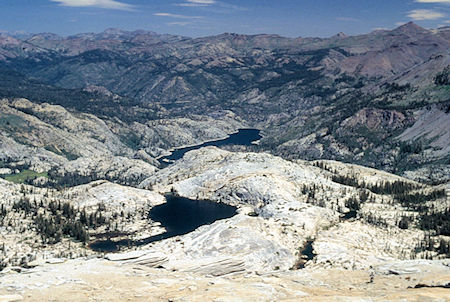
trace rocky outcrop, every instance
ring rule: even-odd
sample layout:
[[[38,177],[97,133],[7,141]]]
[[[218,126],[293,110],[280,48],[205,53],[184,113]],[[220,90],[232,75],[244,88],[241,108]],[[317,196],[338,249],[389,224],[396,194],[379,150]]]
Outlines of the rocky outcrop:
[[[222,138],[244,126],[243,122],[231,111],[216,112],[214,116],[204,116],[194,115],[189,118],[162,119],[143,123],[136,122],[129,125],[117,120],[104,120],[92,115],[67,110],[60,106],[33,103],[25,99],[3,99],[0,103],[0,115],[4,121],[0,123],[0,159],[8,163],[8,167],[23,166],[37,172],[50,172],[51,183],[62,185],[75,185],[99,179],[104,179],[130,185],[135,185],[155,172],[160,163],[154,158],[168,153],[169,148],[201,143],[205,141]]]
[[[82,34],[64,38],[49,34],[39,34],[22,41],[12,38],[4,38],[0,50],[8,53],[8,69],[1,74],[4,79],[0,88],[4,95],[20,97],[27,96],[38,102],[47,102],[94,115],[102,119],[117,137],[111,137],[107,132],[88,129],[87,117],[76,117],[85,128],[83,140],[76,138],[74,147],[60,135],[34,130],[35,137],[27,137],[35,147],[45,145],[66,156],[90,157],[97,149],[103,154],[145,158],[162,156],[170,148],[222,137],[242,126],[260,127],[266,133],[260,148],[287,158],[351,160],[356,163],[392,171],[404,171],[409,166],[435,165],[442,157],[429,159],[425,154],[407,159],[397,158],[395,137],[386,132],[393,130],[400,131],[409,126],[411,112],[426,108],[427,104],[447,102],[446,70],[449,63],[449,49],[448,29],[427,30],[410,22],[393,30],[379,30],[365,35],[353,36],[338,35],[328,38],[285,38],[275,35],[243,35],[229,34],[193,39],[141,31],[130,32],[119,30]],[[356,130],[359,125],[368,125],[371,133]],[[41,62],[40,64],[22,64],[24,58]],[[19,49],[27,43],[36,46],[26,51]],[[80,141],[88,144],[83,150],[79,149]],[[105,130],[104,126],[95,122],[99,130]],[[50,52],[54,57],[42,59]],[[134,154],[137,149],[147,154]],[[45,96],[45,100],[38,99],[36,95]],[[48,82],[57,87],[48,88]],[[325,128],[328,134],[321,135]]]
[[[145,146],[145,151],[152,156],[157,157],[166,154],[168,150],[184,146],[200,144],[206,141],[215,140],[226,137],[241,128],[245,128],[245,122],[231,111],[225,110],[223,111],[218,111],[210,115],[190,115],[189,118],[175,118],[154,120],[143,123],[133,123],[130,128],[134,133],[140,137],[142,146]]]
[[[134,236],[138,239],[151,236],[162,231],[160,227],[149,223],[147,213],[151,208],[165,202],[165,198],[161,195],[154,192],[123,186],[105,181],[99,181],[84,185],[74,187],[61,191],[51,190],[16,184],[0,179],[0,195],[2,210],[0,220],[0,237],[4,245],[1,252],[0,265],[9,267],[14,266],[23,266],[27,267],[29,262],[36,261],[44,262],[50,258],[73,258],[95,254],[94,252],[86,248],[85,244],[65,236],[59,241],[52,244],[46,244],[43,234],[38,232],[35,217],[28,215],[23,215],[27,212],[13,210],[13,207],[26,204],[27,199],[30,203],[30,209],[39,206],[37,212],[41,215],[45,213],[43,208],[53,202],[56,208],[66,204],[70,205],[75,213],[82,212],[88,217],[93,213],[97,217],[100,210],[101,216],[108,221],[108,224],[101,224],[89,230],[92,242],[96,237],[101,238],[108,237],[108,233],[124,233],[132,240]],[[74,218],[79,218],[77,213]],[[60,231],[54,228],[54,232]]]
[[[68,202],[91,213],[101,208],[103,215],[119,226],[116,231],[127,232],[126,238],[137,240],[163,233],[161,226],[148,221],[146,210],[165,202],[162,194],[171,191],[184,197],[210,200],[238,206],[238,215],[203,226],[190,233],[137,247],[132,251],[106,255],[107,261],[90,258],[66,259],[95,254],[68,240],[32,253],[37,242],[30,239],[19,241],[17,237],[36,238],[27,216],[16,223],[23,213],[10,211],[5,218],[12,223],[10,228],[0,229],[0,234],[8,245],[6,253],[14,264],[25,261],[25,268],[8,266],[0,275],[0,283],[17,291],[35,292],[37,276],[41,281],[40,290],[52,289],[62,284],[78,286],[73,280],[104,278],[103,274],[108,273],[109,280],[116,280],[117,286],[123,288],[124,276],[133,280],[133,287],[143,277],[149,277],[164,297],[172,290],[170,286],[163,288],[158,282],[173,284],[191,280],[189,285],[191,294],[203,286],[202,280],[208,280],[209,286],[225,282],[236,290],[237,283],[242,285],[242,299],[248,298],[247,290],[257,282],[257,288],[274,288],[267,295],[268,299],[286,297],[298,298],[319,295],[311,289],[321,290],[323,286],[335,294],[350,286],[357,291],[346,292],[345,297],[358,297],[362,291],[375,297],[396,293],[396,288],[414,287],[418,284],[435,284],[448,274],[447,260],[422,261],[411,258],[427,256],[439,258],[435,252],[416,253],[426,234],[414,227],[401,228],[397,227],[399,215],[416,215],[414,211],[404,208],[392,195],[370,192],[371,185],[400,182],[408,184],[418,192],[429,192],[434,189],[382,171],[331,161],[287,161],[269,154],[257,153],[229,152],[213,147],[208,147],[186,153],[184,157],[165,169],[157,171],[141,183],[141,190],[102,181],[95,182],[60,192],[27,186],[23,187],[1,180],[0,199],[8,200],[7,209],[22,196],[21,189],[38,202],[47,198]],[[436,210],[447,207],[449,201],[443,198],[426,202]],[[107,234],[108,228],[100,227],[90,233],[97,235]],[[12,270],[23,271],[33,266],[24,280],[23,274],[13,275]],[[342,269],[351,278],[351,286],[342,281]],[[352,219],[343,215],[355,208],[355,201],[359,205]],[[385,288],[387,280],[396,284],[395,288]],[[304,250],[312,241],[312,251]],[[359,186],[346,178],[359,180]],[[66,253],[68,245],[72,246],[70,255]],[[282,290],[273,284],[285,284]],[[397,277],[407,275],[409,279]],[[0,286],[0,295],[4,287]]]
[[[157,169],[156,167],[144,161],[120,156],[109,156],[107,157],[81,157],[75,160],[67,162],[63,165],[54,168],[51,172],[51,177],[55,179],[59,183],[67,181],[70,181],[70,178],[75,179],[75,184],[77,184],[76,179],[79,178],[81,183],[86,181],[84,180],[93,180],[104,179],[123,184],[136,185],[144,179],[151,176]],[[155,165],[159,163],[154,162]]]
[[[370,108],[366,108],[359,111],[353,116],[347,119],[342,122],[342,126],[347,127],[365,127],[373,131],[385,131],[390,132],[403,128],[410,123],[410,119],[409,119],[402,113],[397,111],[391,110],[386,110]]]
[[[79,301],[87,298],[92,299],[114,301],[132,300],[139,301],[157,301],[178,300],[203,301],[208,300],[271,301],[287,300],[304,301],[340,301],[345,300],[398,301],[424,299],[435,301],[446,300],[448,289],[435,287],[421,287],[415,288],[418,284],[443,285],[448,281],[449,267],[445,261],[424,261],[390,262],[370,270],[359,271],[325,270],[316,268],[297,271],[273,271],[262,275],[237,273],[223,276],[215,276],[201,272],[170,271],[161,269],[105,261],[101,259],[78,259],[59,264],[46,264],[28,271],[24,274],[12,273],[0,274],[0,299],[11,301],[24,299],[28,301],[57,300],[63,297],[68,301]],[[205,266],[206,270],[211,266]]]
[[[417,230],[402,230],[397,227],[399,216],[405,209],[395,202],[393,196],[374,194],[362,187],[339,184],[330,179],[342,177],[351,177],[368,186],[402,181],[416,187],[421,185],[391,174],[358,166],[329,161],[314,164],[320,169],[304,161],[292,162],[266,154],[246,153],[232,153],[211,147],[189,152],[172,166],[160,171],[141,183],[141,188],[150,187],[159,192],[173,191],[182,196],[194,199],[205,199],[237,205],[241,212],[235,217],[206,226],[179,238],[153,243],[148,251],[161,251],[167,249],[171,251],[170,260],[176,262],[182,259],[193,260],[221,256],[244,260],[246,270],[264,271],[273,268],[287,269],[293,267],[299,256],[299,249],[310,238],[316,238],[313,247],[317,257],[309,264],[318,267],[338,267],[361,269],[395,259],[409,259],[415,257],[414,251],[424,237],[424,232]],[[339,222],[339,216],[348,211],[348,201],[354,199],[359,200],[363,193],[370,202],[362,202],[358,217],[362,220],[357,222]],[[247,213],[254,213],[259,217],[248,217]],[[383,226],[379,225],[377,221],[383,221]]]
[[[21,173],[41,176],[29,182],[37,186],[55,186],[60,190],[15,184],[0,179],[0,239],[5,243],[0,250],[0,299],[50,300],[67,296],[68,287],[74,300],[96,299],[101,300],[178,300],[188,296],[193,300],[212,300],[228,296],[241,300],[313,300],[323,298],[341,300],[363,299],[382,300],[408,299],[420,295],[429,299],[445,297],[439,290],[448,283],[448,234],[445,217],[450,204],[446,182],[448,143],[447,94],[448,36],[443,30],[429,31],[410,23],[393,30],[352,37],[339,34],[329,39],[308,38],[288,39],[273,35],[250,36],[230,34],[194,39],[112,29],[99,34],[83,34],[67,38],[47,34],[35,35],[26,42],[0,35],[0,60],[9,60],[0,85],[1,95],[33,94],[34,102],[24,99],[0,100],[0,173]],[[140,246],[130,246],[124,253],[108,254],[105,260],[84,245],[99,239],[123,240],[129,246],[168,231],[148,219],[148,210],[165,202],[165,192],[193,199],[205,199],[237,206],[237,215],[202,226],[190,233]],[[262,143],[246,150],[270,150],[293,160],[289,161],[266,153],[230,152],[211,147],[191,151],[173,165],[158,171],[156,158],[173,148],[219,138],[248,125],[264,127]],[[435,186],[421,184],[389,173],[334,161],[302,161],[297,158],[331,158],[364,163],[393,170],[414,179],[424,179],[423,174],[438,175]],[[419,139],[426,142],[422,149],[408,144]],[[78,90],[52,87],[27,77]],[[23,64],[23,59],[42,62],[37,64]],[[43,93],[52,104],[37,99]]]
[[[430,141],[429,145],[434,148],[428,154],[437,157],[448,155],[450,152],[450,146],[448,142],[450,141],[450,113],[446,107],[433,106],[430,110],[424,109],[415,112],[414,116],[415,122],[412,126],[408,128],[401,134],[397,138],[403,141]]]
[[[10,123],[6,130],[13,131],[15,128],[14,139],[35,147],[45,148],[70,159],[83,156],[129,154],[133,153],[128,147],[124,145],[116,135],[114,135],[104,121],[92,115],[72,113],[60,106],[45,104],[40,105],[31,102],[25,99],[20,99],[9,101],[4,98],[1,102],[1,107],[2,114],[15,117],[17,121],[15,125]]]

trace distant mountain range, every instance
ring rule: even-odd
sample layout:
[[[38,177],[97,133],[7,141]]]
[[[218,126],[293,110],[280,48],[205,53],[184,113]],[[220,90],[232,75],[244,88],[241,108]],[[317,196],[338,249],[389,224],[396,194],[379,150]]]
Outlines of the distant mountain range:
[[[232,112],[235,124],[261,128],[265,136],[257,148],[291,159],[315,159],[322,158],[349,161],[432,181],[448,178],[450,129],[450,27],[431,30],[422,28],[413,23],[408,23],[393,30],[378,30],[361,36],[347,36],[341,33],[329,38],[286,38],[275,35],[240,35],[227,33],[211,37],[195,38],[159,34],[147,31],[126,31],[111,28],[99,34],[88,33],[65,37],[49,33],[30,35],[0,35],[0,96],[10,98],[25,97],[34,102],[58,104],[73,112],[92,113],[107,123],[110,128],[122,133],[135,133],[136,125],[177,118],[204,117],[208,122]],[[172,139],[164,134],[164,143],[154,137],[135,140],[132,147],[136,150],[148,150],[156,146],[163,149],[191,143],[190,139],[182,140],[184,126],[180,126]],[[201,141],[201,131],[194,134],[196,142]]]
[[[450,28],[427,30],[409,23],[390,31],[380,30],[361,36],[346,36],[343,32],[329,38],[286,38],[275,35],[248,35],[226,34],[195,39],[143,31],[128,32],[116,29],[64,37],[51,34],[0,34],[0,301],[72,299],[125,300],[213,300],[221,297],[247,301],[302,301],[339,299],[344,300],[444,300],[448,295],[450,244]],[[230,140],[244,145],[221,145],[217,141],[242,128],[257,128],[262,131],[240,131]],[[170,238],[183,223],[189,219],[197,230]],[[234,215],[212,215],[198,224],[198,212],[216,213],[226,206]],[[168,163],[172,150],[184,146],[184,156]],[[178,202],[196,207],[175,206]]]

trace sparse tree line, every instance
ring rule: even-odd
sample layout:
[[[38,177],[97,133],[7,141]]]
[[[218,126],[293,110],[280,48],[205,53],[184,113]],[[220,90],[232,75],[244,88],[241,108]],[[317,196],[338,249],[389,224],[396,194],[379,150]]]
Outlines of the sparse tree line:
[[[450,66],[447,66],[443,71],[436,75],[434,82],[437,85],[442,86],[446,85],[450,85]]]
[[[369,184],[363,181],[361,182],[357,180],[356,176],[352,176],[332,175],[332,181],[357,188],[363,188],[380,195],[392,195],[395,201],[399,202],[404,207],[410,210],[416,211],[423,214],[430,210],[433,205],[430,206],[425,203],[447,197],[445,189],[433,189],[428,192],[415,192],[413,193],[410,191],[424,189],[426,186],[405,182],[400,180],[392,182],[385,182],[373,184]]]
[[[444,199],[447,195],[444,189],[430,189],[423,191],[429,187],[424,185],[407,182],[401,180],[390,182],[381,182],[374,184],[369,184],[363,181],[359,181],[356,175],[340,175],[335,171],[322,162],[315,162],[313,165],[333,173],[331,180],[338,183],[356,188],[365,190],[360,192],[359,197],[351,197],[345,201],[345,206],[351,211],[359,211],[362,203],[373,200],[367,190],[373,193],[381,195],[390,195],[393,201],[401,204],[407,211],[398,218],[396,224],[400,229],[407,229],[414,226],[426,232],[426,235],[423,240],[419,242],[413,253],[413,258],[419,254],[428,259],[432,259],[434,255],[444,255],[450,258],[450,242],[441,236],[450,236],[450,208],[438,211],[433,201]],[[367,213],[361,218],[368,223],[381,227],[388,227],[389,223],[383,218],[378,216],[374,213]],[[315,194],[315,187],[301,189],[303,193],[314,198]],[[321,206],[320,201],[316,204]]]
[[[21,170],[19,171],[25,170],[30,168],[30,163],[28,162],[19,163],[11,158],[7,157],[8,158],[0,158],[0,168],[8,168],[12,170]]]
[[[137,207],[132,211],[119,210],[111,211],[103,202],[94,206],[82,207],[75,206],[70,201],[78,196],[79,191],[44,189],[22,184],[13,198],[4,200],[0,204],[0,229],[16,236],[12,238],[23,238],[23,242],[32,248],[32,252],[21,252],[14,244],[10,246],[0,243],[0,271],[6,266],[17,266],[26,267],[27,263],[34,260],[37,254],[44,251],[58,252],[61,257],[78,257],[86,254],[90,251],[79,247],[85,246],[92,240],[92,236],[108,237],[117,234],[128,235],[124,230],[125,223],[135,222],[137,216],[143,219],[148,218],[148,211],[144,207],[141,212]],[[124,202],[121,207],[126,207]],[[59,245],[53,247],[54,243]]]
[[[68,172],[62,173],[58,172],[58,168],[54,167],[48,171],[48,181],[38,184],[35,183],[37,176],[34,176],[25,178],[24,183],[35,186],[47,188],[61,189],[86,184],[98,180],[107,180],[116,183],[129,186],[136,186],[144,180],[146,176],[140,175],[130,175],[124,180],[118,172],[116,175],[110,175],[93,171],[89,174],[85,175],[75,172]],[[31,166],[29,162],[18,164],[11,158],[7,158],[3,159],[0,159],[0,168],[7,168],[21,171],[30,169]]]
[[[443,212],[423,212],[416,217],[409,211],[398,217],[395,223],[400,229],[406,229],[415,226],[426,232],[424,238],[418,242],[413,250],[409,251],[404,251],[402,255],[413,259],[418,258],[431,259],[445,257],[450,257],[450,243],[447,238],[441,236],[450,236],[450,208]],[[357,196],[353,196],[345,200],[345,207],[351,212],[358,213],[361,207],[364,202],[375,202],[367,188],[368,187],[378,192],[395,196],[408,196],[410,197],[393,199],[394,202],[401,202],[397,199],[401,199],[405,203],[416,194],[407,194],[408,190],[416,190],[419,186],[409,183],[405,183],[400,181],[378,184],[364,188],[357,182],[356,178],[347,177],[338,179],[347,184],[352,184],[362,189]],[[327,207],[326,202],[322,199],[316,199],[316,193],[319,188],[314,184],[310,186],[303,185],[301,189],[302,194],[307,196],[307,202],[322,207]],[[365,213],[361,217],[365,222],[378,227],[387,228],[393,226],[386,219],[379,216],[374,213]],[[435,190],[427,194],[421,193],[419,198],[420,202],[432,200],[439,198],[445,197],[445,191]],[[340,210],[339,206],[335,209]]]
[[[325,191],[324,187],[315,185],[317,184],[312,184],[311,186],[305,185],[301,186],[301,191],[302,195],[308,196],[306,202],[320,207],[327,207],[327,204],[323,198],[316,199],[316,194],[317,190]],[[371,198],[370,193],[364,190],[361,190],[357,197],[352,196],[345,200],[344,205],[349,211],[356,212],[360,209],[362,203],[369,201],[374,202],[373,198]],[[340,204],[339,206],[339,200],[336,200],[336,202],[332,203],[332,209],[336,210],[342,213],[344,210]]]
[[[450,236],[450,208],[448,208],[443,212],[428,212],[425,214],[420,216],[419,225],[422,230],[433,230],[436,235]]]
[[[450,242],[443,238],[434,237],[427,233],[422,240],[418,242],[412,254],[412,258],[415,259],[419,254],[422,258],[431,260],[435,258],[436,255],[440,258],[439,256],[442,256],[446,258],[450,258]]]
[[[383,195],[392,195],[395,200],[408,209],[423,213],[429,210],[429,206],[425,203],[431,201],[446,197],[446,193],[445,189],[433,189],[428,192],[412,192],[410,191],[425,189],[424,185],[410,183],[400,180],[392,182],[382,182],[374,184],[369,184],[363,181],[359,181],[355,175],[346,176],[342,175],[332,175],[331,180],[338,183],[362,189],[366,189],[376,194]]]
[[[90,174],[84,175],[76,172],[72,172],[58,173],[57,168],[53,168],[48,172],[49,178],[49,182],[45,186],[50,188],[59,189],[67,188],[89,183],[98,180],[105,180],[116,183],[129,186],[136,186],[145,179],[145,176],[139,175],[131,175],[125,179],[121,178],[119,173],[113,176],[106,174],[98,173],[92,170]]]
[[[403,207],[420,212],[420,213],[424,213],[428,211],[430,207],[426,203],[426,202],[435,200],[446,197],[446,193],[444,189],[439,190],[433,190],[428,193],[419,192],[413,193],[409,193],[397,194],[393,196],[397,201],[401,203]]]
[[[357,188],[362,188],[367,189],[376,194],[383,195],[397,195],[404,194],[413,190],[424,188],[424,186],[406,182],[400,180],[392,182],[382,182],[374,184],[370,184],[363,181],[358,180],[357,176],[353,175],[348,176],[335,174],[331,178],[332,181],[345,185],[350,186]]]
[[[32,201],[24,195],[19,200],[13,203],[10,211],[17,213],[25,218],[29,218],[32,222],[32,226],[41,237],[43,243],[54,244],[60,242],[64,235],[78,241],[85,243],[89,242],[89,229],[95,229],[102,226],[110,227],[110,220],[104,216],[103,212],[106,208],[102,203],[98,206],[95,212],[87,213],[85,208],[80,209],[73,206],[67,202],[59,202],[52,200],[49,202],[41,200],[40,202]],[[0,207],[0,226],[12,226],[12,221],[6,219],[8,211],[3,203]]]

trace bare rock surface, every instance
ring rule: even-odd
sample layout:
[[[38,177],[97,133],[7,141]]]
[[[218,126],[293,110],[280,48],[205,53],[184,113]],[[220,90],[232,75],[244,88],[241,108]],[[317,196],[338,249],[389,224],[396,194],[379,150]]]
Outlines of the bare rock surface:
[[[1,102],[1,110],[3,114],[15,115],[19,120],[16,127],[28,129],[16,134],[15,139],[21,139],[31,145],[37,147],[45,147],[50,148],[63,155],[84,156],[92,156],[93,154],[110,155],[131,152],[108,127],[105,122],[93,115],[80,113],[71,113],[61,106],[55,105],[33,103],[25,99],[18,99],[10,101],[4,99]]]
[[[299,251],[309,238],[315,239],[313,246],[316,258],[306,264],[324,268],[339,267],[350,269],[364,269],[397,259],[412,259],[414,250],[424,237],[424,232],[416,229],[404,230],[398,228],[398,215],[406,210],[393,202],[392,197],[370,194],[371,201],[361,205],[360,220],[344,222],[339,219],[343,212],[348,211],[346,201],[368,193],[364,190],[331,181],[333,173],[343,176],[350,175],[369,186],[388,182],[404,182],[416,187],[420,184],[383,171],[332,161],[321,161],[324,169],[319,168],[306,161],[291,162],[266,154],[226,152],[212,146],[189,152],[175,164],[158,172],[140,184],[142,188],[149,186],[160,192],[174,191],[181,196],[194,199],[205,199],[236,205],[239,209],[239,214],[232,218],[204,226],[187,235],[151,244],[149,251],[171,250],[169,259],[180,265],[180,260],[224,256],[245,260],[246,270],[255,271],[265,271],[276,268],[284,270],[294,267],[300,256]],[[374,216],[379,217],[385,226],[381,227],[367,223]],[[440,203],[444,208],[449,202],[441,199]],[[254,213],[259,217],[250,217],[249,213]]]
[[[81,178],[106,179],[126,184],[134,184],[152,175],[157,169],[155,166],[159,163],[153,162],[154,165],[139,159],[133,159],[122,156],[97,156],[93,157],[81,157],[75,160],[67,162],[59,167],[55,167],[53,171],[53,176],[60,178],[68,177],[72,175]]]
[[[165,202],[165,198],[157,193],[116,184],[105,181],[98,181],[60,191],[46,189],[14,184],[0,178],[0,198],[2,202],[2,208],[7,211],[6,216],[2,217],[3,224],[0,228],[1,250],[1,264],[7,267],[16,266],[28,266],[30,262],[38,265],[55,258],[74,258],[82,256],[96,254],[81,243],[65,237],[59,242],[52,244],[45,244],[37,230],[33,217],[23,217],[10,209],[20,203],[24,195],[31,199],[33,203],[46,205],[52,202],[56,205],[68,204],[75,209],[79,209],[88,215],[96,213],[100,210],[103,217],[110,221],[110,225],[101,225],[89,231],[93,242],[95,237],[113,231],[112,227],[116,227],[115,232],[128,234],[129,238],[139,238],[152,236],[163,231],[160,227],[150,224],[147,215],[148,210],[155,206]]]
[[[340,33],[330,38],[285,38],[275,35],[247,35],[229,34],[194,39],[142,31],[129,32],[117,29],[65,37],[45,33],[19,39],[0,32],[0,53],[3,94],[30,99],[0,99],[0,173],[22,185],[0,180],[0,301],[92,300],[195,301],[386,301],[445,301],[448,297],[450,236],[448,231],[449,151],[448,87],[449,83],[449,28],[427,30],[410,22],[392,30],[378,30],[365,35],[350,36]],[[190,233],[141,246],[132,244],[169,230],[148,219],[149,210],[164,203],[167,192],[193,199],[204,199],[236,206],[238,215],[200,227]],[[227,147],[232,150],[272,152],[292,161],[261,153],[229,152],[210,147],[188,153],[184,158],[162,171],[156,159],[176,148],[224,137],[241,127],[261,127],[265,136],[256,147]],[[87,244],[111,238],[129,245],[116,253],[96,253]],[[303,161],[298,159],[337,159],[393,171],[409,178],[334,161]]]
[[[343,121],[341,125],[348,127],[366,127],[371,130],[375,130],[388,129],[393,131],[399,128],[403,128],[408,122],[408,119],[400,112],[392,110],[385,110],[369,108],[365,108],[356,113],[355,115]]]
[[[164,193],[171,192],[190,199],[205,199],[237,206],[237,215],[202,226],[192,232],[114,254],[107,254],[104,259],[95,258],[95,253],[73,245],[74,256],[57,254],[66,249],[69,240],[65,240],[38,255],[25,267],[10,265],[0,273],[0,295],[17,294],[30,301],[41,299],[57,299],[58,295],[73,294],[67,299],[134,300],[175,300],[188,298],[193,301],[215,300],[265,301],[278,300],[313,301],[331,297],[336,300],[370,299],[371,301],[413,299],[423,296],[432,301],[446,297],[443,287],[450,273],[448,259],[436,260],[413,260],[424,255],[412,253],[425,236],[424,232],[416,228],[402,229],[398,227],[398,214],[407,211],[389,195],[370,193],[366,188],[342,184],[333,180],[337,176],[351,176],[368,185],[383,182],[403,182],[426,191],[433,189],[395,175],[373,169],[331,161],[288,161],[272,155],[260,153],[228,152],[212,146],[189,152],[173,165],[155,172],[140,184],[140,189],[99,181],[65,190],[59,193],[28,186],[24,187],[38,202],[45,194],[69,201],[77,207],[84,207],[88,212],[103,207],[105,216],[112,217],[119,211],[124,211],[124,215],[115,215],[122,229],[130,233],[130,239],[139,239],[163,232],[161,226],[149,222],[145,211],[165,202]],[[8,243],[7,253],[11,256],[20,249],[25,251],[33,245],[26,240],[20,242],[16,239],[22,234],[20,226],[1,230],[0,236]],[[11,203],[20,196],[21,186],[0,179],[0,198]],[[368,194],[355,217],[345,220],[342,216],[350,211],[348,201],[361,198],[361,194]],[[447,206],[449,200],[443,198],[432,201],[436,210]],[[383,225],[370,222],[369,215],[382,219]],[[312,258],[305,251],[308,242],[312,243]],[[418,283],[437,287],[414,288]],[[7,216],[17,222],[18,216]]]
[[[146,123],[133,123],[131,126],[132,131],[138,135],[146,146],[145,151],[152,156],[157,157],[167,154],[167,149],[178,148],[184,146],[200,144],[206,141],[214,140],[227,137],[231,133],[235,132],[240,128],[245,128],[246,124],[234,113],[226,110],[221,110],[209,116],[191,115],[187,118],[183,117],[150,121]]]
[[[398,136],[399,139],[404,141],[423,140],[430,140],[434,150],[429,155],[436,156],[442,156],[450,153],[450,146],[448,143],[450,140],[450,113],[443,108],[434,107],[432,110],[421,110],[415,113],[416,121],[411,127],[406,129],[403,133]]]
[[[223,276],[206,275],[196,272],[170,271],[152,268],[137,267],[132,264],[121,264],[100,259],[84,259],[80,258],[59,264],[47,264],[30,270],[25,274],[0,274],[0,298],[4,301],[26,301],[59,300],[70,301],[95,300],[122,301],[126,300],[141,301],[203,301],[207,300],[226,301],[344,301],[446,301],[448,288],[414,288],[417,284],[444,285],[450,273],[449,268],[443,261],[416,261],[396,263],[392,262],[380,268],[380,274],[367,271],[350,271],[335,269],[326,270],[320,269],[309,269],[297,271],[270,272],[262,275],[245,273],[231,274]]]

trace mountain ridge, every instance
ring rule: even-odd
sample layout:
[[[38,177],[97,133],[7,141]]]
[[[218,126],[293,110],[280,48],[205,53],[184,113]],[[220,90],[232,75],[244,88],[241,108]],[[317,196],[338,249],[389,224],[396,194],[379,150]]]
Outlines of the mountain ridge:
[[[94,299],[103,300],[173,300],[189,298],[200,301],[222,297],[243,300],[335,300],[370,299],[375,301],[429,298],[447,298],[450,248],[450,136],[450,38],[446,30],[424,30],[411,22],[391,31],[379,31],[353,37],[340,34],[330,38],[285,38],[275,35],[247,35],[226,34],[196,39],[137,31],[107,30],[103,32],[60,37],[47,33],[21,39],[0,35],[0,238],[0,300]],[[148,214],[156,207],[179,198],[200,204],[214,202],[236,207],[235,216],[204,225],[187,234],[163,239],[168,225]],[[257,128],[262,138],[253,144],[201,148],[203,142],[216,140],[243,128]],[[173,162],[159,161],[179,146],[201,146]],[[123,249],[115,253],[99,253],[92,249],[98,247]]]
[[[173,117],[184,117],[189,114],[215,116],[215,112],[232,111],[249,126],[261,128],[267,134],[261,142],[260,149],[291,158],[323,158],[350,161],[391,171],[402,171],[418,159],[412,154],[406,154],[406,165],[395,167],[401,163],[399,149],[401,142],[395,138],[412,125],[423,108],[435,104],[444,110],[449,101],[447,81],[438,80],[448,76],[450,37],[445,30],[426,30],[411,22],[392,30],[378,31],[356,36],[338,36],[327,38],[287,38],[276,35],[243,35],[226,33],[209,37],[193,38],[157,34],[145,31],[125,31],[118,29],[108,29],[101,33],[91,33],[59,38],[49,34],[38,34],[24,41],[12,38],[2,38],[0,45],[0,65],[12,72],[2,74],[4,86],[0,92],[5,97],[27,97],[39,102],[47,102],[95,114],[107,119],[116,118],[126,123]],[[394,115],[401,114],[410,122],[394,130],[400,133],[392,135],[382,129],[367,128],[362,124],[355,128],[343,121],[374,109]],[[420,166],[444,160],[442,153],[433,151],[433,142],[423,137],[419,140],[424,147]],[[15,72],[22,77],[20,88],[14,86],[8,76]],[[119,106],[124,114],[119,114],[113,106]],[[103,99],[97,102],[89,102],[85,99]],[[374,125],[384,122],[373,120]],[[74,97],[80,101],[70,102]]]

